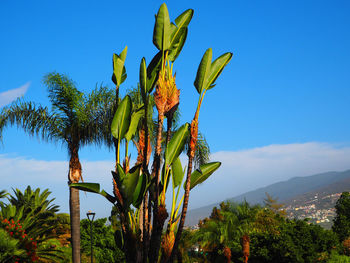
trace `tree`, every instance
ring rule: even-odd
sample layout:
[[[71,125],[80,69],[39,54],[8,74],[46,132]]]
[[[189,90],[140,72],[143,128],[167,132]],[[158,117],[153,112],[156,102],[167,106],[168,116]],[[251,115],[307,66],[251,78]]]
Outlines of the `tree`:
[[[114,238],[114,231],[110,225],[106,225],[107,219],[105,218],[101,218],[93,221],[93,238],[94,258],[94,262],[101,263],[108,262],[113,263],[124,262],[124,256],[121,250],[117,248]],[[90,247],[90,222],[86,219],[81,220],[81,244],[82,252],[90,257],[91,250]]]
[[[349,238],[350,238],[350,193],[348,192],[343,192],[340,197],[337,201],[335,206],[336,212],[336,217],[334,218],[333,223],[332,229],[338,236],[341,242],[342,241],[343,241]]]
[[[33,261],[46,259],[52,261],[63,259],[63,254],[60,247],[56,246],[56,234],[55,230],[58,226],[58,222],[55,214],[58,210],[58,206],[51,204],[53,199],[49,200],[48,197],[50,193],[47,189],[42,192],[38,188],[34,191],[28,186],[24,194],[18,189],[14,190],[14,195],[10,195],[8,198],[9,204],[1,204],[0,219],[0,225],[2,228],[7,230],[11,237],[16,239],[17,245],[19,250],[26,250],[25,255],[17,255],[17,257],[23,260],[29,260]]]
[[[265,192],[266,197],[264,200],[264,205],[274,213],[284,217],[286,216],[286,211],[283,209],[285,205],[280,203],[278,203],[278,199],[276,198],[274,198],[266,192],[266,194]]]
[[[235,230],[232,224],[234,215],[227,210],[227,204],[221,202],[220,206],[221,210],[214,207],[211,215],[209,219],[205,219],[199,223],[199,229],[200,230],[196,231],[194,240],[199,243],[201,250],[206,252],[210,252],[210,257],[209,255],[211,261],[220,262],[222,256],[226,259],[225,262],[231,262],[231,253],[232,243],[236,240]]]
[[[176,129],[173,125],[174,114],[178,108],[180,91],[176,85],[176,76],[174,72],[174,63],[183,48],[188,32],[188,27],[193,15],[193,9],[186,10],[175,19],[175,23],[171,23],[166,5],[162,4],[157,13],[153,34],[153,42],[159,51],[147,66],[145,58],[141,58],[140,69],[140,87],[143,106],[136,111],[131,97],[127,95],[118,104],[111,126],[111,130],[116,148],[116,168],[112,173],[113,179],[113,195],[101,190],[99,184],[93,183],[73,183],[71,187],[100,194],[107,198],[118,209],[121,226],[119,234],[123,250],[124,249],[127,262],[156,262],[160,258],[161,262],[172,262],[177,252],[187,212],[190,190],[207,179],[221,165],[218,161],[201,165],[193,172],[194,161],[198,140],[198,130],[199,114],[206,92],[213,88],[217,79],[232,57],[232,53],[225,53],[212,62],[212,49],[208,49],[203,56],[198,69],[194,84],[199,95],[197,107],[192,121],[183,125]],[[113,80],[116,85],[117,93],[127,74],[124,65],[126,55],[126,48],[119,54],[113,54]],[[151,169],[149,169],[150,156],[152,152],[150,140],[149,115],[149,104],[154,89],[153,97],[157,111],[156,115],[157,125],[155,132],[155,142]],[[129,163],[128,146],[138,132],[139,137],[136,143],[138,155],[136,164],[129,170]],[[168,211],[165,206],[166,190],[173,189],[172,209]],[[187,144],[188,162],[184,170],[179,156]],[[120,160],[122,155],[121,146],[125,142],[124,161]],[[162,231],[167,217],[169,218],[164,236]],[[184,194],[181,198],[179,194],[183,186]],[[165,118],[167,124],[164,130],[164,123]]]
[[[113,101],[114,97],[112,91],[104,87],[97,88],[87,95],[81,92],[76,88],[74,83],[67,76],[56,73],[50,73],[44,77],[44,84],[47,86],[48,96],[52,106],[51,112],[45,107],[31,102],[17,101],[8,107],[5,107],[2,111],[0,122],[0,130],[7,125],[12,125],[16,124],[21,127],[30,135],[36,135],[46,141],[58,142],[66,146],[69,156],[69,161],[68,184],[76,183],[82,180],[82,170],[79,158],[79,151],[81,147],[92,143],[100,145],[104,142],[104,134],[106,130],[105,126],[110,116],[105,111]],[[72,242],[72,254],[74,263],[80,263],[80,212],[79,191],[74,188],[69,188],[70,194],[69,202]]]

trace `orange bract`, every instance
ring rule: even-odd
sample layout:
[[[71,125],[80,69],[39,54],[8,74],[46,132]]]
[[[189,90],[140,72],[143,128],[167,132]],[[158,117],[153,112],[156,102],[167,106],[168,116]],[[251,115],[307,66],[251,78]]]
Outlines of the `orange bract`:
[[[180,90],[176,86],[175,80],[176,78],[176,74],[172,75],[172,67],[168,63],[166,67],[163,67],[159,74],[159,77],[157,83],[156,90],[154,95],[156,106],[160,116],[173,114],[176,110],[179,104]]]

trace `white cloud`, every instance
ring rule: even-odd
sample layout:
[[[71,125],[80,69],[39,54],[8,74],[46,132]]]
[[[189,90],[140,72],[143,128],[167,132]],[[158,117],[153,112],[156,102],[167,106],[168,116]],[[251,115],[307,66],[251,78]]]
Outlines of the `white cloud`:
[[[68,166],[68,161],[47,161],[28,159],[21,157],[10,157],[7,155],[0,155],[0,178],[1,186],[0,190],[6,189],[7,191],[12,192],[11,188],[17,188],[23,191],[29,185],[33,188],[48,189],[52,192],[51,197],[57,199],[53,202],[59,205],[62,212],[69,212],[69,192],[67,184]],[[82,161],[83,173],[84,182],[97,182],[101,184],[101,188],[110,193],[112,192],[112,177],[110,172],[115,164],[111,161],[106,161],[86,162]],[[89,210],[93,210],[101,217],[109,216],[110,212],[110,203],[104,197],[89,193],[80,193],[81,209],[81,217],[85,219],[85,212]]]
[[[299,144],[274,145],[232,152],[222,152],[212,153],[211,161],[222,161],[222,166],[206,182],[198,186],[191,192],[190,201],[190,209],[218,202],[254,189],[297,176],[306,176],[329,171],[342,171],[350,168],[350,147],[338,147],[334,145],[325,143],[305,143]],[[49,188],[56,201],[63,211],[68,212],[68,200],[69,196],[67,182],[68,161],[43,161],[5,155],[0,155],[0,173],[1,189],[18,188],[22,190],[28,185],[42,189]],[[83,177],[86,182],[99,182],[102,188],[111,193],[112,189],[112,178],[110,172],[114,167],[114,161],[82,161]],[[84,218],[86,210],[95,210],[98,216],[109,216],[111,204],[101,196],[88,193],[81,193],[81,217]]]
[[[18,88],[13,89],[3,92],[0,93],[0,107],[2,107],[10,103],[15,100],[19,97],[23,96],[27,91],[30,85],[30,82],[27,82],[27,83],[23,85]]]
[[[191,199],[193,208],[221,201],[260,187],[266,186],[276,182],[288,180],[293,177],[302,176],[306,176],[329,171],[341,171],[350,169],[350,147],[337,147],[331,144],[311,142],[307,143],[279,145],[271,145],[263,147],[232,152],[221,152],[213,153],[211,157],[211,161],[222,161],[222,166],[205,183],[201,185],[191,193]]]

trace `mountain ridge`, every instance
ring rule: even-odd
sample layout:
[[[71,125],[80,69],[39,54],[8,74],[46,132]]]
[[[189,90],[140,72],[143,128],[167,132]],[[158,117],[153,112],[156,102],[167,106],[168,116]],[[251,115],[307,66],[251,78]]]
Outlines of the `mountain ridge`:
[[[325,172],[303,177],[297,176],[284,181],[274,183],[257,189],[222,201],[229,201],[240,202],[245,199],[248,202],[254,204],[262,204],[264,199],[266,196],[266,192],[274,198],[278,199],[279,202],[287,201],[296,197],[337,183],[350,178],[350,170],[340,171],[342,172],[333,171]],[[202,219],[209,216],[213,207],[218,206],[220,203],[214,203],[209,205],[194,209],[188,211],[188,216],[186,220],[186,225],[191,226],[196,225],[199,219]],[[338,185],[340,190],[342,184]]]

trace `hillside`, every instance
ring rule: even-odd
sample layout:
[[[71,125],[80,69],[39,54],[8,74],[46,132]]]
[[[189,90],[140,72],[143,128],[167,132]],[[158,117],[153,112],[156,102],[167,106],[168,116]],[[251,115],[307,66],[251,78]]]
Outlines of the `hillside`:
[[[254,204],[259,203],[261,204],[266,196],[266,192],[275,198],[278,198],[278,202],[283,202],[292,209],[296,206],[302,207],[307,202],[313,200],[316,195],[322,198],[323,202],[318,202],[318,205],[315,204],[315,210],[323,208],[327,202],[323,199],[327,196],[345,191],[350,191],[350,170],[341,172],[330,172],[313,175],[305,177],[295,177],[286,181],[280,182],[248,192],[244,194],[228,199],[228,201],[242,202],[245,198],[250,203]],[[186,225],[192,226],[197,224],[199,219],[209,216],[213,207],[219,205],[219,203],[215,203],[207,206],[191,210],[188,212],[188,216],[186,220]],[[328,200],[328,206],[334,206],[334,200],[332,201]]]

